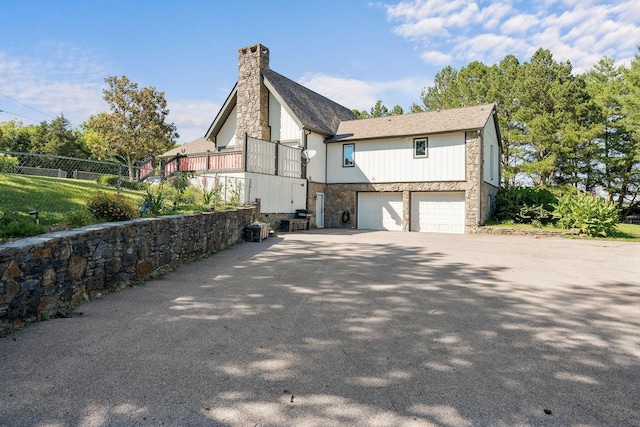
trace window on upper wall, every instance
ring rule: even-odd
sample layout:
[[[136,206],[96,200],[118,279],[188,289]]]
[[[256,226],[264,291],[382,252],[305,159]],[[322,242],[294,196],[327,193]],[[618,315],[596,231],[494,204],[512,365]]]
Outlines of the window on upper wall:
[[[355,144],[344,144],[343,147],[343,167],[353,167],[354,165],[354,158]]]
[[[417,139],[414,139],[414,157],[417,158],[424,158],[428,157],[428,139],[426,138],[421,138]]]

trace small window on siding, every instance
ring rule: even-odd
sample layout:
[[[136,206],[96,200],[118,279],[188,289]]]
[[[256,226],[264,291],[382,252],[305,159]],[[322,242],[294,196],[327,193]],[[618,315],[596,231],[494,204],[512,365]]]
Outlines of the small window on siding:
[[[426,138],[421,138],[417,139],[414,139],[414,157],[417,158],[424,158],[428,157],[428,139]]]
[[[355,144],[344,144],[343,147],[343,167],[353,167],[354,165],[354,158]]]

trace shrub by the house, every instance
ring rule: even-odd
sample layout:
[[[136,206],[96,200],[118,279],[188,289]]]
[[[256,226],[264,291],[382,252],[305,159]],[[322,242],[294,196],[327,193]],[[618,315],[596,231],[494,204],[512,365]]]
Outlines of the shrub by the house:
[[[516,223],[531,223],[538,222],[543,224],[547,224],[553,222],[553,216],[554,204],[558,202],[556,196],[548,190],[544,188],[518,187],[501,188],[496,197],[496,211],[495,218],[501,221],[512,221]]]
[[[14,168],[18,165],[18,159],[19,158],[10,156],[4,155],[0,157],[0,173],[12,173]]]
[[[131,219],[137,216],[138,211],[135,205],[126,197],[122,195],[114,193],[98,192],[87,201],[87,208],[92,215],[97,219],[102,219],[108,221],[123,221]]]
[[[125,188],[135,190],[145,190],[149,187],[149,183],[135,181],[131,180],[115,175],[101,175],[96,178],[96,182],[100,184],[109,185],[114,187],[118,187],[118,183],[121,188]]]
[[[33,217],[25,213],[15,212],[4,212],[0,217],[0,237],[5,238],[27,237],[37,235],[43,233],[45,229],[44,225],[37,224]]]
[[[600,236],[604,237],[612,235],[615,231],[618,221],[618,213],[614,204],[599,197],[588,194],[582,194],[580,195],[565,195],[560,197],[553,213],[554,218],[558,227],[569,229],[578,229],[583,233],[593,237]]]

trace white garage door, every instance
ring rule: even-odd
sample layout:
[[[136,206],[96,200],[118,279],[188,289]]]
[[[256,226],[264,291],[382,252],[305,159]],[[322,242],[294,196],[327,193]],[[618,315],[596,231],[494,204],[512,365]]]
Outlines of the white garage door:
[[[464,192],[416,192],[411,194],[411,231],[447,233],[465,233],[465,209]]]
[[[358,206],[357,225],[358,229],[386,230],[401,231],[402,229],[403,205],[401,192],[368,192],[364,193],[358,193]]]

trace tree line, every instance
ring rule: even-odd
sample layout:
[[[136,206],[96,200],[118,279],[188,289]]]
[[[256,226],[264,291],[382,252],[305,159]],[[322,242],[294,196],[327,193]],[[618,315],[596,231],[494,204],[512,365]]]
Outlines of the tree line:
[[[137,83],[130,81],[126,76],[118,77],[112,76],[105,79],[108,86],[103,92],[103,98],[109,106],[110,112],[103,112],[92,116],[77,129],[73,129],[70,123],[62,114],[49,122],[44,121],[37,125],[24,125],[16,120],[0,123],[0,150],[17,152],[40,153],[87,159],[118,161],[127,164],[130,177],[134,178],[134,166],[143,159],[163,153],[174,147],[179,136],[173,123],[167,123],[168,107],[163,93],[152,87],[138,88]]]
[[[604,57],[587,72],[575,76],[570,62],[557,62],[550,51],[540,48],[532,56],[530,60],[522,63],[513,55],[507,55],[497,64],[487,65],[476,60],[459,69],[449,66],[443,68],[435,76],[433,85],[424,88],[421,94],[421,104],[411,104],[408,113],[495,103],[497,109],[502,146],[502,184],[506,187],[522,185],[545,186],[570,186],[586,192],[604,191],[620,210],[629,210],[640,205],[640,53],[636,55],[628,66],[616,66],[614,58]],[[379,101],[369,112],[353,110],[358,118],[378,117],[405,113],[398,105],[390,109]]]
[[[614,58],[604,57],[587,72],[575,76],[570,62],[557,62],[550,51],[540,48],[523,64],[513,55],[507,55],[498,64],[488,65],[476,60],[459,69],[449,66],[443,68],[435,76],[433,85],[425,87],[420,96],[421,104],[413,103],[407,113],[494,103],[497,108],[502,147],[502,183],[504,187],[523,185],[543,186],[571,186],[587,192],[604,191],[616,204],[619,210],[640,207],[640,53],[627,65],[616,66]],[[132,177],[134,164],[147,157],[157,155],[174,147],[178,136],[175,125],[167,122],[168,109],[163,94],[152,87],[140,88],[126,77],[106,77],[107,86],[102,95],[111,110],[91,117],[78,129],[73,129],[67,119],[62,115],[49,122],[25,126],[15,121],[0,123],[0,150],[43,153],[82,158],[118,160],[127,164]],[[369,111],[352,110],[358,118],[380,117],[406,113],[398,104],[389,109],[379,100]]]

